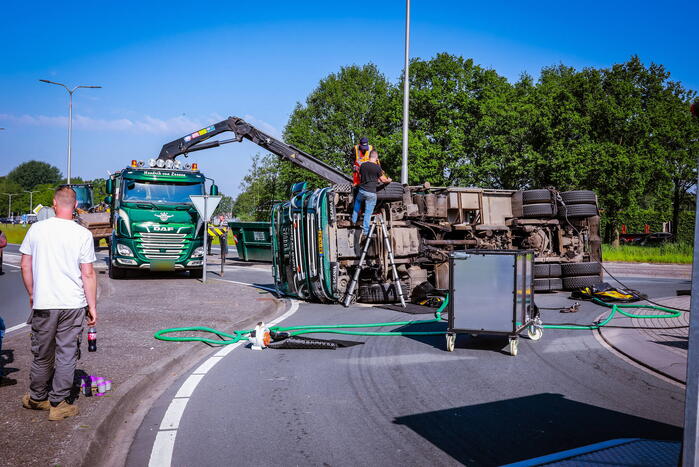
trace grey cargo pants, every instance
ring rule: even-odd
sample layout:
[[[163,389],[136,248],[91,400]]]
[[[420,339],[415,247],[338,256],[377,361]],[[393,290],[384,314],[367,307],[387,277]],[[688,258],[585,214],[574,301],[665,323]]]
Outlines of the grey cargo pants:
[[[86,308],[70,309],[33,310],[30,322],[32,331],[31,336],[31,348],[34,358],[31,366],[30,377],[30,397],[35,400],[44,400],[48,398],[50,402],[59,403],[68,397],[72,388],[77,361],[79,343],[82,333],[86,312]]]

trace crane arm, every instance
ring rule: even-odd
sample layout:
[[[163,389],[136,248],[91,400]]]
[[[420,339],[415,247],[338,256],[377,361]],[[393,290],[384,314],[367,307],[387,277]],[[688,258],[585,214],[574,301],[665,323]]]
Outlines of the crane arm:
[[[245,138],[276,155],[281,159],[292,163],[313,173],[334,184],[341,184],[352,183],[352,178],[339,170],[329,165],[291,145],[285,143],[265,133],[238,117],[230,117],[225,120],[166,144],[161,149],[158,159],[173,160],[178,156],[192,152],[215,147],[232,142],[240,142]],[[232,132],[236,137],[225,140],[206,141],[223,132]]]

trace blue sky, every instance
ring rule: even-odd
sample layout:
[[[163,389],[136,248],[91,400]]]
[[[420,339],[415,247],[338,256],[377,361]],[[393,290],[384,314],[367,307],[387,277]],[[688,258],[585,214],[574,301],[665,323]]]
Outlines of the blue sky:
[[[374,62],[391,81],[396,81],[402,71],[405,1],[303,2],[102,2],[40,2],[5,3],[0,23],[0,128],[0,176],[23,161],[37,159],[56,165],[65,173],[67,132],[67,94],[62,88],[38,82],[42,78],[69,84],[102,85],[103,89],[81,89],[74,96],[73,174],[92,179],[124,167],[130,160],[154,157],[164,143],[231,115],[240,116],[279,136],[296,102],[303,101],[320,79],[344,65]],[[605,67],[638,54],[645,63],[661,63],[687,88],[699,90],[699,40],[696,30],[699,2],[578,2],[473,2],[412,0],[411,57],[430,58],[440,51],[474,58],[476,63],[493,68],[513,82],[525,70],[536,77],[541,67],[561,63],[576,67]],[[224,193],[235,195],[258,147],[248,142],[197,153],[189,158],[200,163],[203,172],[215,178]]]

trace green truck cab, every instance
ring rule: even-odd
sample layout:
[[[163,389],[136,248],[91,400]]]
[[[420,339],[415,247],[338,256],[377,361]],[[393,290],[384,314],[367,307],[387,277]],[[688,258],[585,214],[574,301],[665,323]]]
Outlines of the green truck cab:
[[[112,230],[109,255],[109,277],[115,279],[123,278],[129,269],[145,269],[153,271],[176,271],[189,270],[192,277],[202,277],[204,251],[203,244],[204,225],[190,199],[190,195],[205,195],[205,176],[198,172],[197,164],[182,165],[179,161],[167,163],[150,159],[146,165],[141,161],[132,161],[131,166],[111,175],[107,182],[107,202],[110,206]],[[218,188],[212,183],[211,194],[217,194]]]

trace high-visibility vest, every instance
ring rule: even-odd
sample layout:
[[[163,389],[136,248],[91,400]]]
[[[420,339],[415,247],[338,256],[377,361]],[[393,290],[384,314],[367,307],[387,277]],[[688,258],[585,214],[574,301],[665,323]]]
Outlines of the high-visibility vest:
[[[372,145],[369,145],[369,146],[368,150],[363,153],[361,151],[358,144],[354,146],[355,156],[355,165],[360,165],[365,162],[369,161],[369,156],[370,152],[374,149]]]

